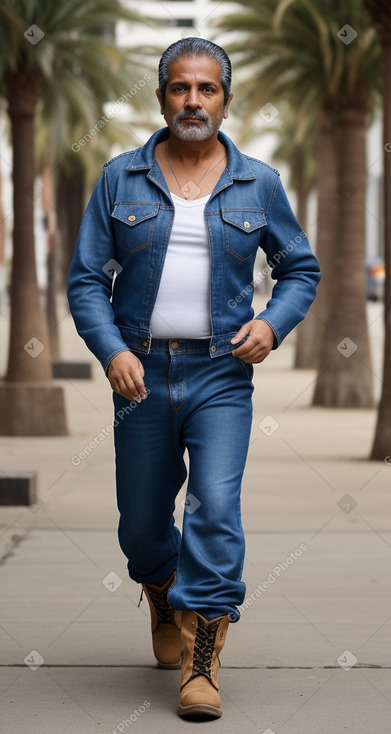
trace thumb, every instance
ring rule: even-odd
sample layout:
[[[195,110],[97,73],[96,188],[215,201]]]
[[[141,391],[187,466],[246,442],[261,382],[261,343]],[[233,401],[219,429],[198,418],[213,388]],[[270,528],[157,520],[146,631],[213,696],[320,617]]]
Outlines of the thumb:
[[[245,324],[241,328],[231,340],[231,344],[235,344],[242,340],[243,338],[247,336],[250,330],[249,325],[249,323]]]

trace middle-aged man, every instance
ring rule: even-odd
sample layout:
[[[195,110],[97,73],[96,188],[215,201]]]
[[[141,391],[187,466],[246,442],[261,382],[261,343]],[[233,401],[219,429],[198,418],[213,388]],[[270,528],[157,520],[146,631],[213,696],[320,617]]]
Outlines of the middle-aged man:
[[[240,510],[240,493],[250,434],[253,363],[261,363],[305,315],[314,298],[321,271],[305,236],[290,207],[276,171],[260,161],[242,154],[219,129],[232,101],[230,60],[222,48],[204,39],[187,37],[170,46],[160,59],[158,99],[167,127],[156,132],[142,147],[118,156],[106,164],[85,213],[70,273],[69,299],[77,330],[102,364],[114,392],[117,501],[120,513],[119,542],[128,560],[128,573],[144,590],[150,606],[153,647],[159,666],[169,668],[182,666],[180,715],[221,717],[217,678],[219,659],[230,621],[237,622],[246,591],[241,579],[245,549]],[[255,317],[251,305],[254,287],[254,262],[259,246],[264,250],[276,283],[266,308]],[[189,472],[182,532],[174,524],[175,499],[186,479],[185,448],[189,458]]]

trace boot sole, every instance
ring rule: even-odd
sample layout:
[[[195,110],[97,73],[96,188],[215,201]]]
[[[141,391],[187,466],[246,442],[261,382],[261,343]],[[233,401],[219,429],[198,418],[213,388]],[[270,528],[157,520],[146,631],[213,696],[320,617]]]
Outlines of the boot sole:
[[[195,718],[197,717],[220,718],[222,715],[222,710],[218,708],[205,704],[195,704],[188,706],[179,706],[179,715],[183,717],[191,717]]]
[[[162,669],[166,669],[170,670],[179,669],[181,668],[181,662],[179,659],[178,663],[168,664],[162,663],[158,661],[157,662],[157,667],[161,668]]]

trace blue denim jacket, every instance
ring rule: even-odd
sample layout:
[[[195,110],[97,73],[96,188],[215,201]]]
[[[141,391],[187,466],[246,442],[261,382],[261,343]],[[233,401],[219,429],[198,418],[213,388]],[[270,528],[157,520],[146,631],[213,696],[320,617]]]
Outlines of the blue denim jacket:
[[[152,337],[150,324],[174,217],[174,206],[162,172],[154,156],[154,146],[168,136],[168,127],[158,131],[140,148],[120,155],[105,164],[103,172],[94,190],[84,215],[69,276],[68,295],[71,311],[78,331],[105,369],[116,354],[128,349],[148,353]],[[228,162],[205,207],[211,259],[211,336],[209,348],[211,358],[226,354],[236,348],[229,341],[244,324],[253,319],[254,263],[258,247],[263,249],[276,283],[266,307],[256,318],[268,322],[275,335],[274,349],[305,316],[315,296],[320,270],[306,237],[292,211],[277,172],[264,163],[241,153],[227,136],[219,131],[218,136],[227,149]]]

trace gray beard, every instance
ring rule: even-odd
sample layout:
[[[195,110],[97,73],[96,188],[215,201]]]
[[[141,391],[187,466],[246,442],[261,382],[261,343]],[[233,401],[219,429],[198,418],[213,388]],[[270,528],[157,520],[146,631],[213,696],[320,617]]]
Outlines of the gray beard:
[[[202,113],[202,126],[198,125],[194,125],[182,121],[183,113],[179,113],[173,117],[172,124],[173,133],[180,139],[187,141],[202,141],[212,136],[220,127],[223,117],[219,121],[218,125],[213,125],[211,118],[206,113]],[[196,114],[193,118],[197,119]]]

